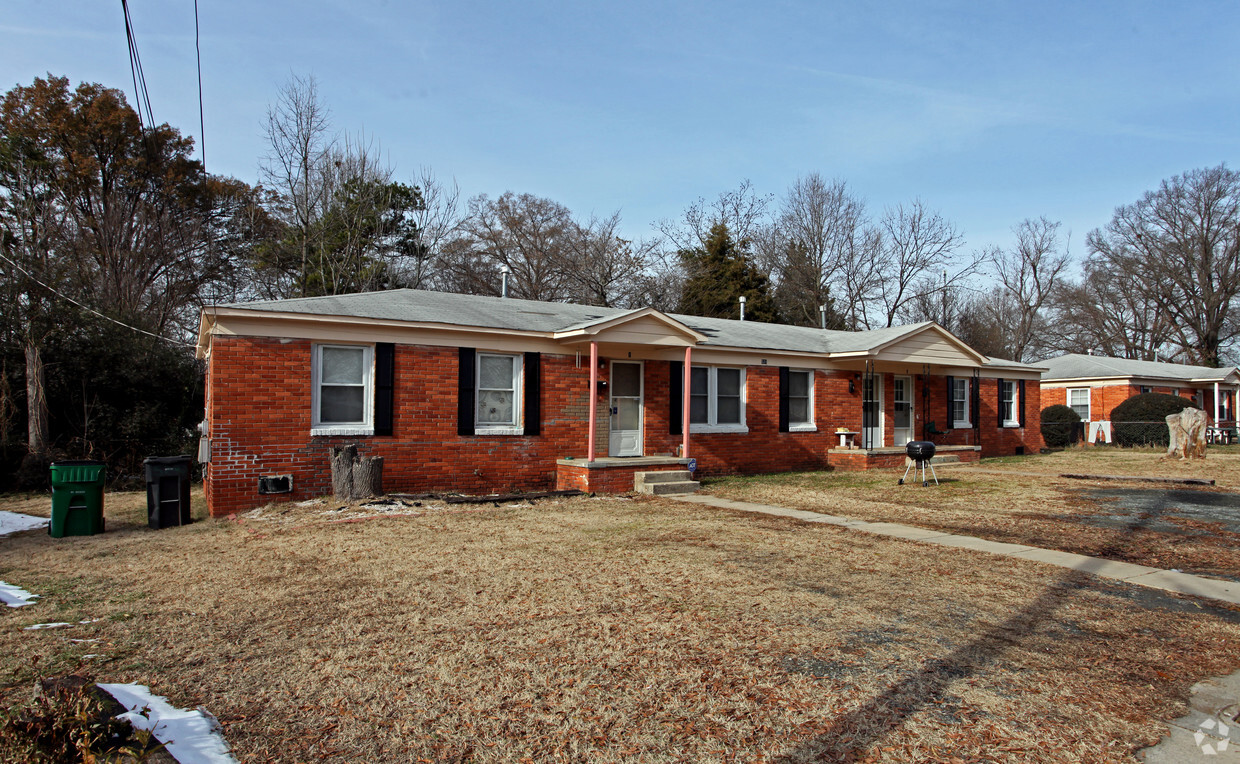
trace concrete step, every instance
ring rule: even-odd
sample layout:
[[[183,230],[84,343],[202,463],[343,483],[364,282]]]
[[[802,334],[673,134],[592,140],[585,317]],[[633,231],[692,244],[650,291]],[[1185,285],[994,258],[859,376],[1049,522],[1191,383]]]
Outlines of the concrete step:
[[[931,458],[931,464],[957,463],[960,462],[959,456],[954,454],[946,454],[942,455],[937,455]]]
[[[645,487],[649,485],[672,482],[692,481],[692,475],[686,470],[666,470],[662,471],[639,471],[634,473],[634,487],[637,491],[650,493]]]
[[[650,493],[654,495],[679,495],[695,493],[700,487],[700,482],[689,480],[687,481],[663,482],[650,483],[644,486],[643,492]]]

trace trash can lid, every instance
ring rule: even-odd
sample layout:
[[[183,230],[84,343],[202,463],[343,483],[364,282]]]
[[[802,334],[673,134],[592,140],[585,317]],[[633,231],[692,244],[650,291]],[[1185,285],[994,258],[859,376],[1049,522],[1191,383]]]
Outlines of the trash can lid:
[[[178,455],[180,456],[158,457],[149,457],[144,459],[144,464],[176,464],[185,461],[192,461],[192,458],[188,455]]]
[[[97,460],[67,460],[54,462],[49,466],[56,467],[94,466],[104,466],[105,462]]]

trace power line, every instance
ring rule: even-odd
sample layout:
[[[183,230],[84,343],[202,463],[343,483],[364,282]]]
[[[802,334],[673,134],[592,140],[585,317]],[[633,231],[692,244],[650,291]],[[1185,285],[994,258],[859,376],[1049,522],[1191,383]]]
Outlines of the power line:
[[[206,167],[205,148],[205,124],[203,104],[202,76],[201,57],[199,38],[199,28],[198,1],[194,0],[195,28],[195,41],[197,64],[198,93],[200,112],[200,148],[202,156],[203,167],[205,172]]]
[[[154,127],[155,123],[150,104],[149,93],[145,80],[127,0],[121,0],[125,24],[131,69],[135,93],[136,109],[141,124],[143,120],[143,106],[145,106],[147,123],[150,127]]]
[[[43,282],[20,265],[2,253],[0,253],[0,259],[5,260],[36,283],[65,300],[99,317],[118,325],[151,337],[162,340],[181,347],[196,347],[194,345],[177,341],[119,321],[87,306]]]

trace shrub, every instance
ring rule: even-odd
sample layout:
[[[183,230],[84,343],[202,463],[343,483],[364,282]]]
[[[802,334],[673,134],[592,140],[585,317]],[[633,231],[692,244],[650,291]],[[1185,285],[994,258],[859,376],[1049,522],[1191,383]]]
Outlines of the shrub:
[[[1055,404],[1041,411],[1041,431],[1046,445],[1053,448],[1064,447],[1079,440],[1079,424],[1081,420],[1079,414],[1069,406],[1061,404]]]
[[[1148,445],[1166,447],[1169,443],[1169,433],[1165,420],[1167,416],[1178,413],[1187,408],[1193,407],[1193,401],[1179,396],[1157,393],[1146,393],[1128,399],[1114,408],[1111,415],[1114,442],[1121,446]]]

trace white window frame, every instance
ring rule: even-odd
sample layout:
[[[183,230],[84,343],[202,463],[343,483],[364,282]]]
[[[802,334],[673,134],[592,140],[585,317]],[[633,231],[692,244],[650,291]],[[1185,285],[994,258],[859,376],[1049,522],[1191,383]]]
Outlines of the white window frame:
[[[474,386],[474,399],[473,408],[475,424],[474,431],[476,435],[524,435],[523,386],[523,358],[522,354],[477,351],[475,355]],[[481,366],[483,357],[500,357],[513,359],[513,422],[496,424],[478,422],[479,397],[481,377]]]
[[[953,381],[952,411],[953,429],[968,429],[972,427],[970,416],[971,402],[971,379],[956,377]],[[956,418],[956,403],[963,401],[962,410],[964,418]],[[963,398],[959,397],[957,393],[963,390]]]
[[[1005,408],[1003,426],[1016,428],[1020,426],[1019,418],[1019,396],[1020,394],[1018,382],[1014,380],[1003,380],[1003,399],[1002,403]]]
[[[1091,387],[1066,388],[1066,405],[1070,408],[1074,408],[1072,402],[1072,392],[1084,392],[1085,396],[1085,404],[1087,411],[1087,415],[1082,417],[1082,421],[1092,421]]]
[[[312,436],[335,436],[339,435],[362,436],[374,435],[373,418],[374,345],[340,344],[312,344]],[[322,384],[322,350],[329,349],[363,350],[363,420],[359,422],[324,422],[320,420],[320,392]]]
[[[817,432],[815,412],[815,384],[816,376],[814,370],[808,369],[789,369],[789,380],[792,374],[804,374],[808,375],[807,386],[807,411],[808,421],[802,422],[794,422],[791,417],[791,406],[789,406],[789,413],[788,432]],[[789,400],[791,400],[791,382],[789,382]]]
[[[747,395],[747,376],[745,367],[716,366],[695,365],[691,368],[705,368],[708,372],[708,423],[690,423],[690,433],[749,433],[746,421]],[[740,403],[739,408],[740,422],[718,424],[718,398],[717,375],[719,369],[735,370],[739,372],[739,381]],[[690,372],[690,381],[693,376]]]

